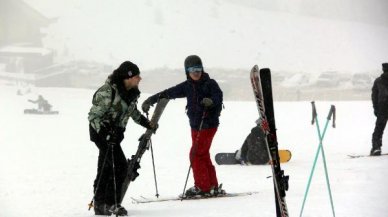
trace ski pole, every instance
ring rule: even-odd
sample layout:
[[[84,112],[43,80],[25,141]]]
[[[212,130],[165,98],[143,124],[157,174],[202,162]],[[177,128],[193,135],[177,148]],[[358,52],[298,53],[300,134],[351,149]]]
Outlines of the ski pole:
[[[315,156],[313,165],[310,174],[303,201],[300,213],[300,217],[302,216],[305,204],[309,190],[317,161],[319,154],[322,148],[322,154],[324,161],[325,169],[326,179],[328,186],[330,197],[332,207],[333,215],[335,216],[334,212],[334,208],[332,200],[330,185],[328,181],[328,176],[325,157],[322,142],[326,133],[326,131],[332,115],[333,115],[333,127],[335,127],[335,106],[333,105],[331,106],[324,129],[322,135],[320,132],[319,124],[318,122],[316,109],[314,100],[311,102],[312,106],[312,122],[310,123],[314,124],[315,121],[316,123],[317,129],[320,142]]]
[[[149,142],[148,140],[151,150],[152,163],[153,167],[154,179],[156,192],[155,196],[158,198],[159,197],[158,188],[156,174],[156,170],[155,168],[154,157],[152,143],[152,141],[150,137]],[[149,117],[148,116],[148,111],[146,114],[148,120]]]
[[[187,174],[185,183],[182,195],[181,202],[183,200],[185,196],[185,192],[188,180],[189,175],[191,170],[191,162],[187,173]]]
[[[114,145],[113,143],[109,144],[111,145],[112,161],[113,174],[113,178],[114,189],[115,205],[115,210],[113,211],[116,211],[116,217],[118,216],[118,214],[116,210],[117,208],[117,191],[116,193],[117,189],[116,182],[115,170],[114,155]]]
[[[88,205],[89,208],[87,209],[89,210],[93,207],[93,203],[95,198],[95,196],[99,188],[101,179],[105,166],[108,153],[108,150],[105,154],[105,155],[102,167],[101,172],[98,178],[96,189],[94,192],[94,193],[93,197],[91,201]]]
[[[321,136],[319,126],[317,122],[317,129],[319,134],[320,140],[320,146],[322,150],[322,155],[324,167],[326,180],[328,190],[329,194],[332,211],[334,217],[335,217],[335,211],[334,206],[333,199],[331,191],[330,183],[329,178],[328,171],[327,167],[325,153],[322,144],[323,137]],[[330,121],[331,117],[332,115],[333,117],[333,128],[335,128],[335,107],[336,106],[332,105],[330,111],[328,115],[327,120]],[[327,127],[327,123],[325,126],[325,130]]]
[[[206,110],[204,110],[202,115],[200,124],[199,128],[195,141],[194,146],[195,144],[195,146],[192,153],[190,155],[190,164],[186,178],[186,179],[182,195],[181,201],[183,200],[185,196],[185,192],[188,180],[189,175],[191,170],[192,164],[192,157],[196,151],[198,144],[199,136],[202,129],[203,122],[206,114]]]
[[[156,192],[155,196],[158,198],[159,197],[158,188],[157,182],[156,171],[155,167],[154,158],[153,149],[152,142],[153,141],[149,140],[151,150],[151,154],[153,167],[154,179]]]

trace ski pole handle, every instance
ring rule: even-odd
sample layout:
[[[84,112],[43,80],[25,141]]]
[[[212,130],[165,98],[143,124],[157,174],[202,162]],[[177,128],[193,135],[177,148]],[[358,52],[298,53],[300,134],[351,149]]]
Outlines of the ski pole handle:
[[[312,106],[312,119],[311,124],[313,125],[317,116],[316,107],[315,106],[315,102],[313,101],[311,102]]]
[[[334,129],[335,127],[336,112],[336,109],[334,105],[331,105],[331,107],[328,115],[327,120],[330,120],[331,118],[332,115],[333,117],[333,123],[332,125]]]

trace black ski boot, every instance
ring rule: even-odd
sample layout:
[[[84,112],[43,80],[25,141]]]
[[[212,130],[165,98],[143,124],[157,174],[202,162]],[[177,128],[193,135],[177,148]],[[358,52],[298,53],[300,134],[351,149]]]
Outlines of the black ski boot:
[[[97,201],[94,201],[94,209],[95,215],[99,215],[110,216],[111,214],[108,209],[110,208],[105,204],[105,203]]]
[[[114,205],[112,205],[109,210],[109,215],[111,214],[119,216],[127,216],[128,214],[127,210],[123,207],[121,205],[117,205],[117,207]]]
[[[205,194],[206,193],[202,191],[202,190],[195,186],[192,187],[187,190],[186,189],[185,196],[190,198],[191,197],[195,197],[204,196]]]
[[[227,194],[225,193],[227,192],[223,189],[222,188],[222,184],[218,185],[220,186],[214,187],[210,190],[210,195],[215,197],[219,196]]]
[[[372,147],[371,152],[370,150],[370,155],[373,156],[380,156],[381,154],[381,148],[379,147]]]

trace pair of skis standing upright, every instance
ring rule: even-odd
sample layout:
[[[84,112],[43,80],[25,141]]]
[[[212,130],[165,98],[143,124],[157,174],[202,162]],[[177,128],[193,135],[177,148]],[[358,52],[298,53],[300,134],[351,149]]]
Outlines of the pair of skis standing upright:
[[[280,166],[280,161],[278,151],[278,147],[274,114],[271,75],[270,69],[266,68],[260,70],[256,64],[250,72],[250,78],[256,103],[262,122],[261,127],[267,136],[265,140],[272,170],[275,196],[276,209],[277,217],[289,217],[287,206],[285,199],[286,193],[284,192],[288,190],[288,182],[289,176],[285,176],[283,171]],[[152,131],[147,130],[140,139],[140,142],[136,154],[132,156],[132,159],[128,161],[128,172],[125,180],[123,184],[120,203],[121,203],[130,183],[134,180],[137,175],[137,170],[142,156],[149,147]],[[152,123],[157,124],[169,100],[167,99],[160,99],[156,106],[154,113],[151,119]]]
[[[272,89],[271,74],[270,69],[266,68],[260,70],[256,64],[252,69],[250,75],[251,82],[255,99],[260,116],[262,120],[261,128],[267,136],[265,140],[272,170],[273,176],[274,187],[276,208],[277,217],[289,217],[288,210],[285,198],[288,188],[288,184],[289,176],[284,176],[284,171],[281,169],[279,156],[278,151],[278,145],[276,133],[276,127],[275,122]]]

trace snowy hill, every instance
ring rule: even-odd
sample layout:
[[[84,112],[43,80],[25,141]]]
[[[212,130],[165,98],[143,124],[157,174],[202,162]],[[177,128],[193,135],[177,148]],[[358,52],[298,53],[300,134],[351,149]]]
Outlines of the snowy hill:
[[[89,141],[87,116],[91,103],[93,90],[85,90],[57,88],[35,89],[34,94],[40,93],[46,97],[60,113],[56,116],[44,116],[24,115],[22,109],[35,106],[27,102],[27,98],[34,98],[33,94],[24,96],[16,96],[16,88],[8,86],[0,86],[0,96],[3,106],[0,107],[0,192],[1,216],[8,217],[24,216],[29,217],[47,216],[58,217],[70,216],[75,217],[93,216],[92,212],[87,212],[87,205],[92,197],[92,184],[96,171],[97,149],[93,143]],[[317,102],[318,116],[322,129],[331,103],[337,105],[337,128],[328,128],[324,143],[335,207],[337,216],[367,217],[380,217],[388,213],[387,201],[388,188],[386,184],[388,157],[349,159],[346,154],[358,153],[365,154],[369,153],[371,136],[375,121],[369,101],[353,102]],[[139,178],[130,187],[123,204],[129,211],[130,216],[144,217],[153,216],[163,217],[182,216],[236,217],[275,216],[272,179],[266,178],[272,174],[269,166],[216,166],[219,180],[228,192],[260,191],[254,196],[197,201],[169,202],[139,205],[131,203],[130,197],[146,196],[151,197],[155,194],[151,158],[147,151],[142,160]],[[315,126],[310,125],[311,107],[309,102],[282,102],[274,104],[276,115],[280,148],[292,150],[293,158],[289,163],[283,164],[283,168],[290,177],[290,187],[286,198],[291,216],[298,216],[308,178],[318,142]],[[182,191],[189,163],[188,156],[190,145],[190,131],[184,109],[185,100],[176,100],[169,103],[153,141],[159,192],[162,197],[178,195]],[[215,153],[223,151],[233,151],[239,148],[253,125],[258,114],[254,102],[227,101],[221,117],[221,124],[215,137],[211,151],[213,158]],[[331,216],[330,204],[326,186],[321,157],[319,159],[303,216]],[[122,146],[127,157],[134,153],[138,144],[137,139],[145,130],[130,121]],[[383,152],[387,152],[388,139],[386,135],[383,140]],[[188,185],[193,185],[193,180],[191,176]],[[140,103],[147,97],[141,96]]]
[[[51,3],[37,0],[25,0],[46,14],[57,17],[57,21],[45,30],[47,36],[44,41],[44,45],[57,51],[60,58],[67,60],[82,59],[93,60],[115,65],[128,58],[139,64],[141,69],[149,69],[166,66],[170,68],[182,68],[184,57],[194,53],[203,57],[205,67],[230,68],[244,68],[258,62],[263,66],[278,70],[302,71],[311,73],[332,70],[356,72],[379,69],[382,62],[386,61],[386,51],[388,47],[388,30],[386,26],[341,21],[300,15],[279,11],[264,10],[267,4],[252,4],[238,4],[234,1],[202,0],[136,1],[118,0],[113,2],[89,0],[81,1],[67,1]],[[298,0],[291,3],[282,3],[287,9],[298,4]],[[358,10],[361,17],[364,11]],[[278,7],[283,8],[279,0]]]

